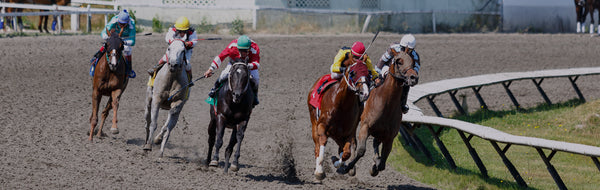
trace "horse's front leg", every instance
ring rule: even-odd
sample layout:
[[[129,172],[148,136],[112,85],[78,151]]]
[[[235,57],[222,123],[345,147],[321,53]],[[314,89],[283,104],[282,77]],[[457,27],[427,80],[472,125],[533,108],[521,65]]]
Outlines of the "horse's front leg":
[[[394,138],[393,137],[391,138],[385,139],[382,143],[381,151],[381,155],[379,159],[379,164],[378,162],[377,169],[378,171],[382,171],[385,170],[386,164],[387,159],[392,149],[393,142]]]
[[[92,141],[94,132],[94,128],[97,126],[98,116],[99,104],[101,100],[101,96],[99,92],[96,90],[94,90],[92,94],[92,113],[90,117],[90,126],[91,124],[89,135],[89,141]]]
[[[365,122],[363,122],[360,127],[357,144],[354,144],[355,147],[351,150],[353,151],[350,158],[349,157],[350,162],[348,162],[346,169],[345,167],[345,172],[349,172],[351,176],[355,175],[355,166],[359,159],[363,157],[365,153],[366,149],[366,144],[369,134],[368,129],[369,131],[369,124]]]
[[[222,116],[217,116],[216,129],[216,136],[215,149],[213,157],[210,163],[210,166],[218,166],[219,158],[219,151],[223,144],[223,138],[224,132],[226,127],[225,122],[226,119]]]
[[[101,115],[100,124],[97,131],[97,136],[99,139],[102,135],[102,132],[104,124],[109,112],[112,108],[112,97],[109,97],[109,99],[106,105],[104,110],[103,110]]]
[[[247,121],[244,121],[243,124],[238,125],[239,127],[236,134],[237,142],[236,147],[236,151],[234,156],[234,160],[232,164],[231,169],[232,171],[237,172],[239,169],[239,160],[241,148],[241,145],[245,135],[245,131],[247,127]]]
[[[163,156],[164,148],[167,142],[171,132],[176,125],[177,122],[183,106],[183,103],[180,103],[180,104],[173,108],[169,111],[169,115],[167,120],[168,122],[166,130],[166,132],[164,130],[161,130],[161,135],[164,131],[165,132],[163,138],[161,145],[160,153],[160,157],[162,157]]]
[[[230,162],[229,162],[233,149],[237,142],[237,135],[235,135],[239,132],[237,126],[233,128],[232,131],[229,144],[228,145],[226,148],[225,153],[225,160],[224,173],[227,173],[230,166],[229,165]],[[235,166],[237,169],[237,164]],[[238,169],[234,170],[237,171],[237,170]]]
[[[379,151],[379,146],[381,143],[380,139],[376,138],[373,139],[373,144],[374,154],[373,159],[374,163],[370,171],[370,175],[373,176],[377,176],[379,171],[378,168],[379,164],[380,166],[381,159]]]
[[[121,95],[123,91],[121,89],[117,89],[111,93],[113,111],[113,115],[112,126],[110,130],[112,134],[118,134],[119,132],[117,125],[118,121],[117,113],[119,105],[119,102]]]
[[[320,123],[317,126],[318,146],[318,153],[316,156],[316,164],[315,173],[314,171],[315,176],[318,181],[323,180],[326,176],[324,172],[323,171],[323,164],[325,153],[325,148],[327,141],[326,131],[326,127],[324,124]]]

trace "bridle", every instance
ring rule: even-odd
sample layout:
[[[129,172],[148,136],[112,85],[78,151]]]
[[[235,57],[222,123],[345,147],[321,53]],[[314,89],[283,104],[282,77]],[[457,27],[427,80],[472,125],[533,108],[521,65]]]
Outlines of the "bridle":
[[[351,82],[351,76],[348,76],[352,73],[349,73],[353,71],[350,69],[358,64],[362,64],[363,63],[356,62],[349,66],[348,66],[346,70],[349,70],[346,72],[350,72],[346,75],[345,73],[343,76],[344,80],[347,84],[348,88],[352,91],[356,93],[358,93],[359,89],[356,86],[360,84],[365,84],[367,83],[365,79],[365,81],[360,81],[360,77],[356,81],[357,82]],[[361,77],[365,77],[366,76],[361,76]]]
[[[242,65],[246,67],[247,70],[247,64],[242,62],[237,62],[232,65],[230,72],[228,76],[228,86],[230,90],[234,90],[233,89],[231,85],[231,81],[232,71],[236,65]],[[248,76],[246,80],[247,80],[247,82],[242,92],[246,92],[249,86],[250,81],[250,77]],[[249,76],[249,72],[250,71],[246,72]]]

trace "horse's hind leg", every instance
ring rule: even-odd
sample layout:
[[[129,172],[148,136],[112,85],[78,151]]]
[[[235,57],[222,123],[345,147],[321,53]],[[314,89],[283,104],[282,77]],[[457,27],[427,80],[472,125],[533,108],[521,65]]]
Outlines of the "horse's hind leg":
[[[210,161],[211,163],[212,165],[211,159],[213,148],[215,143],[216,129],[216,124],[215,119],[213,119],[211,118],[208,128],[208,133],[209,137],[208,140],[208,151],[205,164],[208,165]],[[218,164],[214,166],[218,166]]]
[[[158,116],[159,110],[158,101],[155,99],[153,99],[151,103],[153,105],[151,108],[150,113],[151,121],[149,127],[149,129],[147,129],[146,141],[144,147],[142,148],[146,151],[151,151],[152,149],[152,144],[151,139],[153,138],[153,134],[156,129],[157,125]]]
[[[153,139],[154,144],[158,144],[157,145],[162,143],[163,141],[163,135],[167,130],[171,116],[172,115],[169,115],[163,126],[162,126],[160,131],[159,134],[155,136],[154,141]]]
[[[225,151],[225,162],[224,173],[227,173],[229,168],[229,160],[230,160],[233,149],[237,142],[237,134],[242,132],[237,130],[235,127],[232,131],[229,143]],[[231,165],[233,171],[237,171],[238,167],[237,164],[238,163],[234,161]]]
[[[102,132],[103,127],[106,119],[109,113],[109,112],[112,108],[112,97],[110,97],[105,108],[102,112],[100,123],[99,127],[97,131],[97,137],[101,137],[103,135]]]
[[[225,129],[225,125],[224,120],[225,119],[219,118],[216,125],[216,136],[215,149],[213,157],[210,163],[210,166],[218,166],[219,156],[219,151],[223,144],[223,137]]]
[[[319,181],[325,178],[326,176],[323,170],[323,164],[325,153],[325,148],[327,141],[327,137],[325,133],[326,129],[325,125],[321,123],[317,124],[317,129],[316,133],[317,137],[317,142],[319,142],[315,145],[318,146],[317,151],[318,149],[318,153],[316,156],[316,164],[315,171],[314,173],[317,180],[318,181]]]

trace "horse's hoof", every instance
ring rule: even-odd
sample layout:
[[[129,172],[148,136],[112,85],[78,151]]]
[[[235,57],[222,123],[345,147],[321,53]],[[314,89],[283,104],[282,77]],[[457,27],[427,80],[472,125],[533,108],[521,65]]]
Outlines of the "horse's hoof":
[[[154,144],[158,145],[162,143],[163,137],[162,139],[162,135],[157,136],[155,137],[153,143],[154,141]]]
[[[370,175],[374,177],[378,175],[379,171],[380,170],[378,170],[376,165],[373,165],[370,171]]]
[[[111,128],[110,130],[112,134],[119,134],[119,132],[118,128]]]
[[[237,165],[232,164],[230,167],[230,170],[234,172],[240,171],[239,170],[239,169]]]
[[[151,151],[152,149],[152,144],[146,144],[143,146],[143,150],[147,151]]]
[[[212,160],[209,164],[209,166],[214,167],[218,167],[219,165],[218,161],[216,160]]]
[[[352,168],[351,168],[348,173],[348,175],[353,176],[357,175],[356,174],[356,166]]]
[[[325,173],[317,173],[316,172],[315,177],[317,180],[322,180],[326,177]]]

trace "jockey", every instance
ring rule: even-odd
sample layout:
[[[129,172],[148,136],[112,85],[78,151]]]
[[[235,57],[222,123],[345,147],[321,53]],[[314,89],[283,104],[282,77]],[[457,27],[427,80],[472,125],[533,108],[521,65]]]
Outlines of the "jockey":
[[[190,27],[190,23],[187,17],[181,15],[176,21],[174,25],[169,28],[167,33],[165,37],[165,41],[169,44],[175,40],[183,40],[186,48],[185,55],[186,60],[184,64],[185,64],[185,68],[188,75],[188,78],[191,86],[192,73],[191,71],[192,67],[190,62],[193,50],[194,45],[198,42],[197,35],[195,29]],[[152,77],[155,72],[159,70],[167,61],[167,55],[165,54],[152,69],[149,69],[148,72]]]
[[[330,69],[331,74],[331,78],[338,80],[343,76],[343,73],[346,68],[342,64],[342,62],[349,58],[351,58],[357,61],[362,55],[362,62],[366,63],[367,67],[370,72],[372,79],[375,80],[379,75],[377,71],[375,70],[373,65],[372,65],[370,57],[365,53],[365,47],[363,43],[359,41],[353,43],[351,48],[346,47],[342,47],[338,52],[334,59],[334,61]]]
[[[107,29],[109,31],[113,29],[118,32],[123,29],[122,37],[124,44],[123,55],[126,61],[127,67],[128,72],[129,70],[128,76],[131,78],[135,78],[136,75],[132,68],[131,64],[132,58],[131,59],[132,52],[132,48],[135,44],[136,29],[135,28],[135,20],[131,19],[126,9],[121,12],[112,18],[104,28],[102,31],[101,35],[104,40],[107,40],[109,37],[107,33]],[[94,56],[90,61],[93,68],[95,62],[105,53],[105,49],[103,45],[98,52]]]
[[[248,64],[250,71],[251,84],[255,95],[254,105],[258,105],[258,100],[257,96],[259,84],[259,74],[258,70],[260,66],[260,50],[257,44],[246,35],[241,35],[238,39],[234,39],[219,55],[215,57],[211,64],[209,68],[204,74],[205,77],[209,77],[213,75],[213,71],[219,68],[222,62],[229,56],[229,62],[226,68],[224,68],[219,77],[215,83],[214,86],[209,93],[210,97],[214,98],[217,89],[228,77],[229,71],[234,61],[242,59],[241,60]]]
[[[414,65],[413,69],[418,73],[420,69],[420,58],[418,53],[414,50],[416,43],[415,37],[411,33],[403,36],[400,42],[393,42],[383,55],[381,57],[376,67],[381,70],[381,75],[386,75],[389,69],[389,65],[393,57],[399,52],[405,52],[413,59]],[[403,113],[407,113],[409,109],[406,104],[409,90],[411,86],[405,86],[403,90],[401,105],[402,103],[402,109]]]

